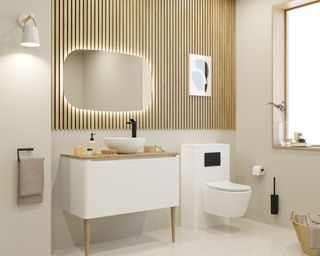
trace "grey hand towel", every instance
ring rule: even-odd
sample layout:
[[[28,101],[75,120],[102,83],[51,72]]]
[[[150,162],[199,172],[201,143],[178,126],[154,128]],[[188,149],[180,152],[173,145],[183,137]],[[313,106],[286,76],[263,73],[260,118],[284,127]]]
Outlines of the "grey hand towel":
[[[310,226],[310,248],[313,249],[320,249],[320,226]]]
[[[44,172],[44,158],[22,158],[19,162],[19,168],[18,172],[19,177],[18,182],[18,203],[26,203],[43,202],[43,194]]]

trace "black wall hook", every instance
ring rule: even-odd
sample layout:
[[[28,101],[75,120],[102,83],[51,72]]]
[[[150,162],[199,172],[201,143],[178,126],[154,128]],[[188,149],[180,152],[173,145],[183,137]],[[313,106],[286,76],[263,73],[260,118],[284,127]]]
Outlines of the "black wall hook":
[[[35,149],[33,148],[18,148],[17,151],[17,158],[19,162],[20,160],[20,152],[23,151],[32,151]]]

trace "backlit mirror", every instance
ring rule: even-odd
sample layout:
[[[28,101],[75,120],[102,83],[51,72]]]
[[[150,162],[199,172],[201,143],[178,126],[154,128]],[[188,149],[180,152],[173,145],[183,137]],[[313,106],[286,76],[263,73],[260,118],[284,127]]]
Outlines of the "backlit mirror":
[[[63,72],[64,93],[69,103],[75,107],[88,110],[107,111],[131,111],[142,110],[150,103],[152,86],[151,77],[151,69],[148,63],[143,59],[136,56],[125,54],[112,52],[91,50],[77,50],[68,55],[64,63]]]

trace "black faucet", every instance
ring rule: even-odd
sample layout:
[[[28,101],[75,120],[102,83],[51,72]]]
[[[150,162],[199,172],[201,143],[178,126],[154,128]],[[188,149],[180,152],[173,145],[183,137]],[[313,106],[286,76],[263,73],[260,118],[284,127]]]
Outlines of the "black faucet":
[[[131,125],[132,134],[132,138],[136,138],[137,137],[136,132],[137,129],[136,122],[134,119],[129,119],[131,120],[126,122],[126,123]]]

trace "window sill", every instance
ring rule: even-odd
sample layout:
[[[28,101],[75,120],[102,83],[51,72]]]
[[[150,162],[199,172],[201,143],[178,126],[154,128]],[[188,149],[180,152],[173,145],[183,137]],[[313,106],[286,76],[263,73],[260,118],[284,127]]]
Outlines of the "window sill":
[[[314,146],[298,146],[300,147],[294,146],[285,146],[277,145],[273,145],[273,149],[290,150],[294,150],[311,151],[320,151],[320,145]]]

